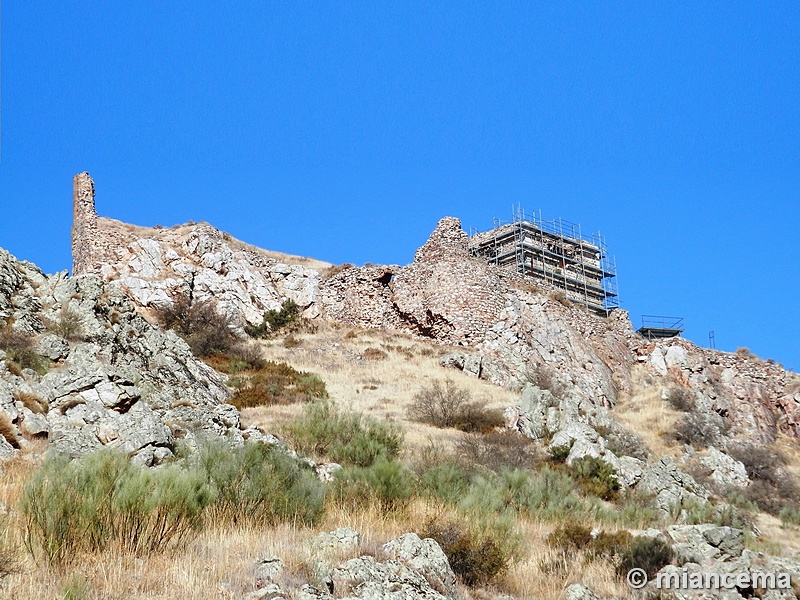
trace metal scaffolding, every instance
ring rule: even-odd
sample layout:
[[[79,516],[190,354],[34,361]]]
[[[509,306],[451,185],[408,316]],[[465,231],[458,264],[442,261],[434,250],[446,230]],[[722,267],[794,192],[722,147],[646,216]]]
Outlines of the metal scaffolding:
[[[471,253],[499,266],[513,269],[520,273],[542,280],[564,291],[567,300],[585,305],[595,312],[605,315],[619,306],[616,278],[616,266],[614,258],[608,256],[604,238],[598,232],[585,239],[579,225],[561,219],[543,220],[540,211],[527,216],[521,208],[517,207],[511,221],[494,220],[494,228],[488,231],[471,234],[469,244]]]

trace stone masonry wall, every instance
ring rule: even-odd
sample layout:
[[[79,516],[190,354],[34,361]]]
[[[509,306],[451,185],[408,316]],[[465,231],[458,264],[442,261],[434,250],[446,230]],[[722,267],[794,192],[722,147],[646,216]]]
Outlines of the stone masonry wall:
[[[97,267],[95,251],[98,235],[97,224],[98,218],[95,208],[95,188],[94,183],[88,172],[83,172],[76,175],[73,180],[73,216],[72,239],[73,271],[74,276],[96,272]]]

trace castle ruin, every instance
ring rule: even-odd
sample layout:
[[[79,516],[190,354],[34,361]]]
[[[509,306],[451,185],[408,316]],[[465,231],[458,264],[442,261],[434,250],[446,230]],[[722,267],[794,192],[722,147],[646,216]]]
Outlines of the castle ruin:
[[[581,234],[580,226],[561,219],[543,220],[539,214],[528,216],[518,208],[512,222],[503,222],[495,219],[495,227],[491,230],[472,235],[469,244],[471,254],[485,259],[491,263],[543,281],[563,291],[567,300],[586,306],[602,316],[619,307],[616,283],[616,264],[608,255],[603,237],[598,233],[586,238]]]
[[[95,209],[95,190],[94,183],[88,172],[82,172],[73,177],[73,217],[72,236],[73,276],[83,275],[96,272],[100,268],[96,261],[96,248],[98,241],[98,216]]]

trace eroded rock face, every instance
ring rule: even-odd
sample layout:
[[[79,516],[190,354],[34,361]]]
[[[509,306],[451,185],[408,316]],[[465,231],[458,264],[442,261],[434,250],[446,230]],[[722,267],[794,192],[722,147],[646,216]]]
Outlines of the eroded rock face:
[[[49,278],[30,265],[21,263],[4,251],[0,253],[0,309],[15,332],[30,337],[30,345],[48,359],[50,371],[42,376],[28,369],[14,375],[5,359],[0,374],[0,408],[18,430],[20,444],[32,437],[48,437],[52,448],[76,457],[101,447],[117,448],[145,464],[157,463],[171,455],[177,439],[202,433],[226,436],[237,442],[242,442],[238,411],[226,402],[230,394],[219,374],[193,357],[186,343],[171,332],[158,331],[137,313],[134,304],[118,286],[103,283],[96,275],[69,279],[63,273]],[[46,332],[46,325],[57,328],[68,319],[74,341]],[[0,443],[0,453],[10,454]]]

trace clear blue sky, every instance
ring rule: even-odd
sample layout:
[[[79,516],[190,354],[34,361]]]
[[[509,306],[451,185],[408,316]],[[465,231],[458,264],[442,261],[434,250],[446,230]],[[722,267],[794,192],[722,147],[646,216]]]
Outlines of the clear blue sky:
[[[800,369],[800,243],[800,4],[796,2],[363,2],[40,2],[2,3],[2,161],[0,165],[0,246],[50,272],[70,268],[71,177],[85,169],[96,179],[98,213],[146,226],[203,219],[255,245],[336,262],[407,263],[443,215],[460,216],[466,228],[489,229],[495,216],[509,218],[514,204],[582,224],[584,232],[601,230],[617,260],[622,303],[637,324],[641,313],[684,316],[689,338],[704,346],[712,329],[721,350],[746,346],[761,356]]]

